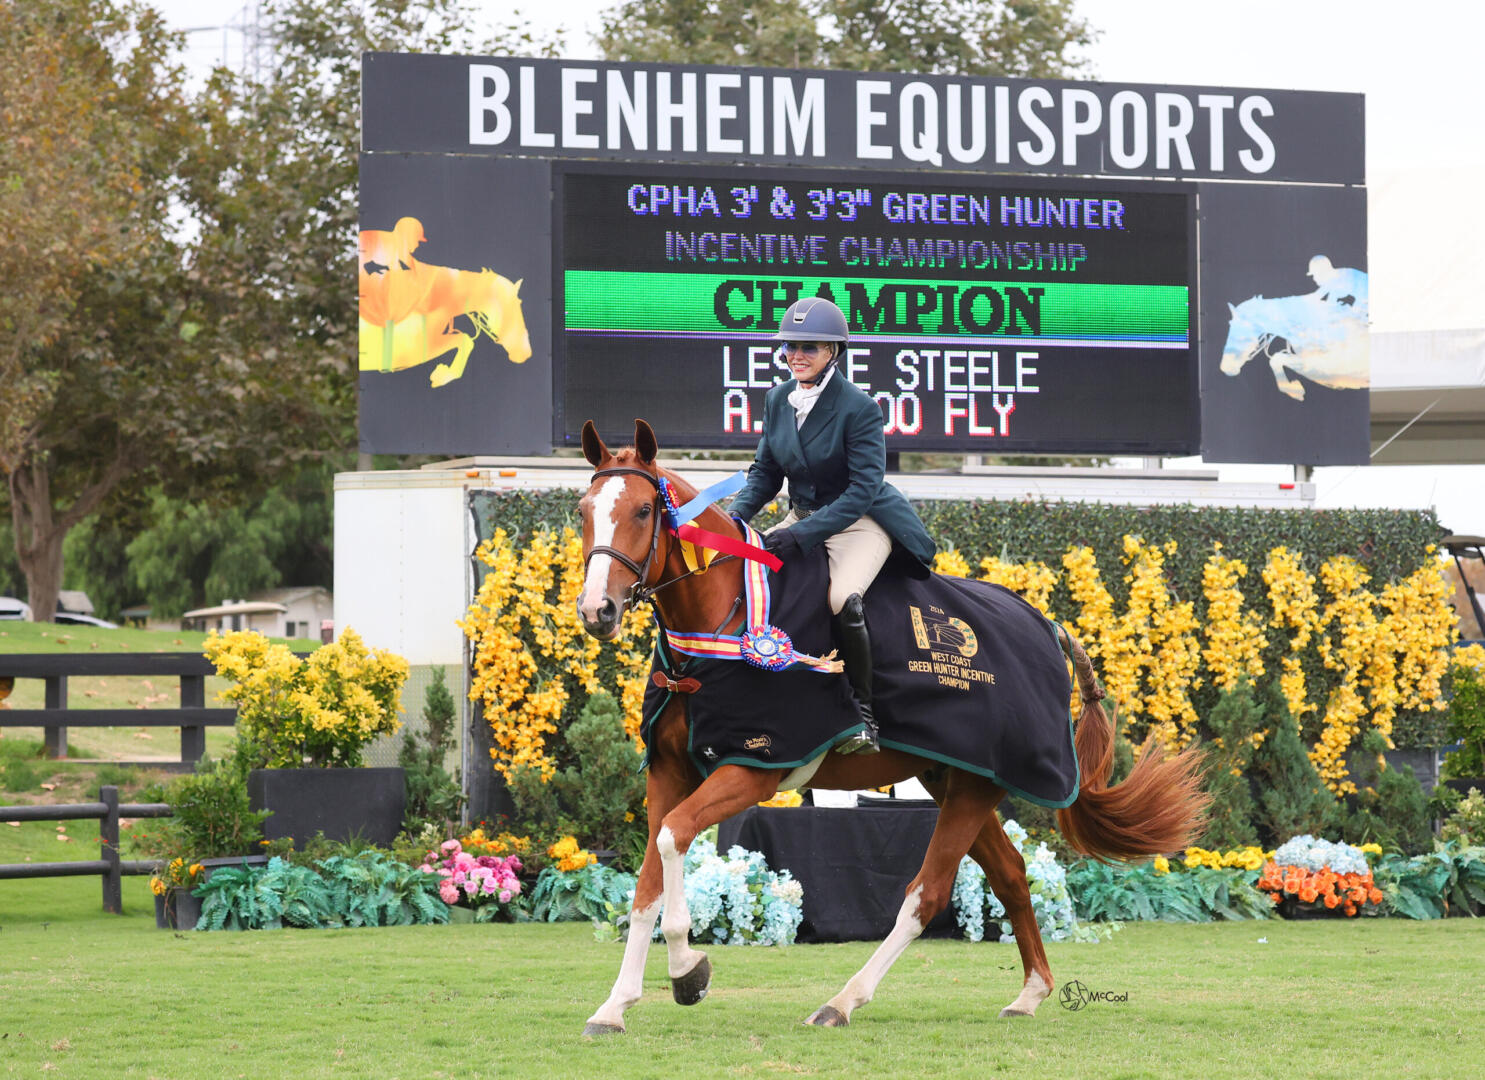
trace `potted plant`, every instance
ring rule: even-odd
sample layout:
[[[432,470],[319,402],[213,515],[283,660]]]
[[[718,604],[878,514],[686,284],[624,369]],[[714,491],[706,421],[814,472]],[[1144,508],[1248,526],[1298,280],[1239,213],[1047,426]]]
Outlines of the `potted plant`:
[[[202,760],[194,773],[171,778],[164,786],[147,790],[152,800],[170,804],[172,814],[157,826],[130,831],[130,839],[137,850],[158,860],[150,885],[155,897],[157,926],[161,928],[192,930],[200,911],[200,902],[194,891],[206,883],[215,867],[267,862],[261,853],[263,813],[251,810],[242,762],[231,754],[221,761]]]
[[[338,640],[303,657],[251,630],[209,637],[205,655],[233,685],[220,696],[238,706],[239,750],[258,766],[247,773],[247,788],[252,809],[269,811],[262,833],[270,841],[288,837],[301,847],[319,833],[335,841],[357,837],[382,846],[390,845],[401,827],[405,798],[403,768],[363,768],[365,748],[377,738],[398,731],[401,694],[409,670],[405,659],[382,649],[368,650],[354,630],[347,628]]]
[[[150,879],[150,887],[155,899],[156,927],[163,929],[189,930],[194,928],[200,914],[200,900],[190,891],[204,883],[206,869],[198,862],[188,862],[184,856],[178,856],[159,866]]]

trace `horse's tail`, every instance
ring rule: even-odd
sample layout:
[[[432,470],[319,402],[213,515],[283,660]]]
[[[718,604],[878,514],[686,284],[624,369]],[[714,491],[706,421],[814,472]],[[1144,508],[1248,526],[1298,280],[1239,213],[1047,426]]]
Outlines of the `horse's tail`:
[[[1104,694],[1085,650],[1065,629],[1059,628],[1059,641],[1073,665],[1083,703],[1074,742],[1081,769],[1081,783],[1075,802],[1057,812],[1058,825],[1070,845],[1082,854],[1099,859],[1131,859],[1174,851],[1188,846],[1203,830],[1210,797],[1201,789],[1201,755],[1193,746],[1167,759],[1148,740],[1128,778],[1113,787],[1106,785],[1113,765],[1113,727],[1101,703]]]

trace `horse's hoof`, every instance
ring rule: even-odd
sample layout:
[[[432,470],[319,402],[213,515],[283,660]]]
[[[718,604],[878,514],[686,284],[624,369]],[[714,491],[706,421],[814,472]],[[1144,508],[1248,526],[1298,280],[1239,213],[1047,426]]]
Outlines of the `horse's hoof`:
[[[589,1021],[582,1032],[585,1037],[593,1037],[623,1034],[627,1031],[622,1025],[618,1025]]]
[[[1030,1018],[1034,1016],[1033,1012],[1015,1008],[1014,1006],[1008,1006],[1000,1011],[999,1016],[1002,1018],[1019,1017],[1024,1018]]]
[[[690,972],[678,978],[672,978],[673,997],[676,1003],[687,1006],[697,1004],[707,996],[711,975],[711,965],[704,953],[702,958]]]
[[[832,1027],[846,1027],[849,1022],[848,1017],[833,1006],[827,1004],[811,1015],[804,1023],[809,1026]]]

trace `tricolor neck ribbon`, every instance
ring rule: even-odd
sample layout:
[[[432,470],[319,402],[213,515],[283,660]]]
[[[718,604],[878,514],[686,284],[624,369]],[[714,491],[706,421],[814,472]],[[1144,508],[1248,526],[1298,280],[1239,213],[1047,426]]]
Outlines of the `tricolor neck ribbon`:
[[[842,662],[836,658],[834,651],[821,658],[795,651],[787,633],[769,624],[771,598],[766,571],[757,559],[744,563],[744,601],[745,621],[740,634],[682,633],[666,630],[667,641],[674,651],[691,656],[722,659],[740,659],[764,670],[776,671],[799,667],[826,673],[837,673],[843,670]],[[751,527],[743,522],[745,537],[750,545],[755,545],[762,539]]]
[[[669,481],[662,476],[659,481],[663,506],[672,530],[684,543],[732,555],[747,561],[761,563],[776,572],[782,567],[781,560],[758,545],[718,534],[691,524],[690,520],[703,511],[712,502],[738,490],[744,481],[744,474],[739,472],[711,486],[677,510],[675,494]],[[744,528],[749,536],[756,537],[754,532],[744,524]],[[704,572],[705,563],[697,572]],[[687,558],[688,567],[694,560]]]

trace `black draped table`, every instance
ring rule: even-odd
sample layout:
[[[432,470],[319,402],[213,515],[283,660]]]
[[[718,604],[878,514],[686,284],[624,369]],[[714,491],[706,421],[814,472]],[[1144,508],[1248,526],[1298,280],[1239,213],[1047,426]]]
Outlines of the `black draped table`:
[[[917,875],[938,817],[932,802],[905,804],[903,800],[883,800],[859,808],[753,807],[720,824],[718,848],[723,855],[734,844],[762,853],[773,871],[788,869],[803,887],[803,919],[797,938],[801,943],[883,939],[892,929],[905,896],[906,885]],[[959,933],[951,904],[930,923],[925,933],[932,936],[949,936]]]

